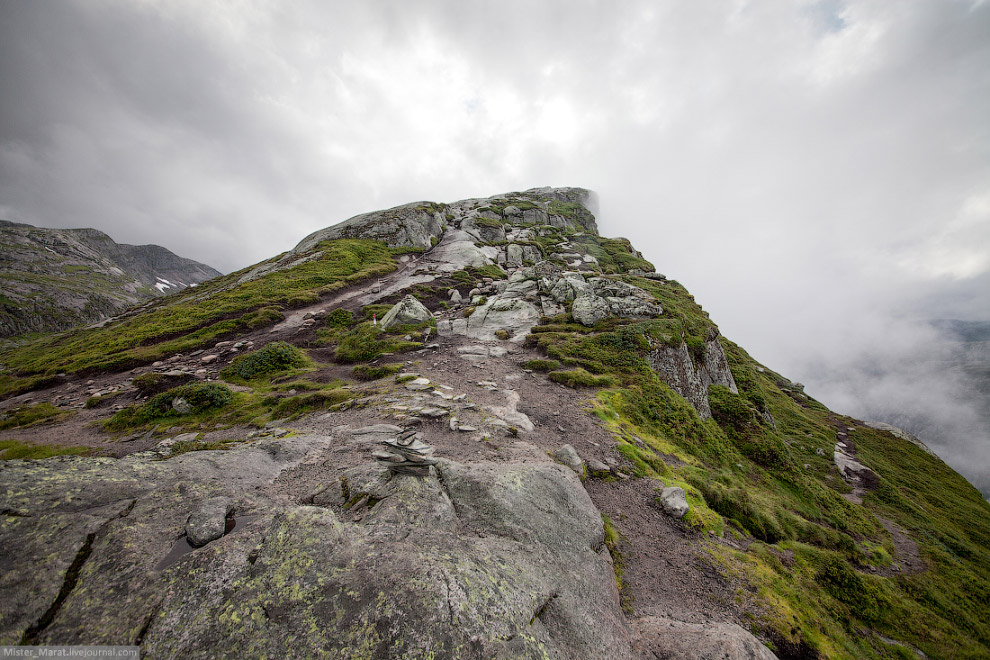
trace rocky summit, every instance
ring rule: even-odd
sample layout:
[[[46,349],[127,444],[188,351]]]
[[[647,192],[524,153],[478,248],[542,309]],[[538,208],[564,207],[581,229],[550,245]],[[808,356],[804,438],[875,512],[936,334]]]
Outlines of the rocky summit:
[[[419,202],[359,216],[307,236],[292,251],[127,312],[100,327],[41,335],[0,351],[0,644],[138,645],[146,658],[326,658],[743,659],[977,658],[990,656],[990,507],[975,488],[899,428],[862,422],[829,409],[726,338],[683,286],[661,274],[627,240],[600,235],[594,194],[581,188],[541,188],[455,203]]]
[[[51,229],[0,220],[0,338],[29,332],[63,330],[110,317],[138,303],[192,286],[220,275],[214,268],[180,257],[157,245],[135,246],[115,243],[108,235],[94,229]]]

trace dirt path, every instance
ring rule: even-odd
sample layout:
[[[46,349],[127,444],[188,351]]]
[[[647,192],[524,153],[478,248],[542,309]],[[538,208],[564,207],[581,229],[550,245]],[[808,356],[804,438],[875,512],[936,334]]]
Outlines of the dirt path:
[[[921,557],[918,545],[902,528],[892,521],[880,516],[876,517],[891,535],[895,549],[895,562],[891,566],[877,569],[877,574],[888,577],[918,573],[927,569],[927,565]]]
[[[859,463],[855,443],[848,435],[855,429],[846,425],[837,418],[832,418],[832,422],[836,427],[835,463],[843,479],[853,489],[851,493],[842,494],[851,503],[862,505],[864,496],[879,487],[879,479],[875,472]],[[921,556],[917,543],[899,526],[887,518],[874,514],[891,536],[895,551],[894,562],[890,567],[869,567],[869,572],[887,577],[916,573],[926,570],[927,566]]]

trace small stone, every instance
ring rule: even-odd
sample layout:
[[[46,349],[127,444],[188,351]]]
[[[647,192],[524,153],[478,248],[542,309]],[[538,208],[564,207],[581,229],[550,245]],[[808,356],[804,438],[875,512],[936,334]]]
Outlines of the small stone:
[[[204,356],[199,360],[203,364],[209,364],[217,360],[219,356],[215,354],[212,354]]]
[[[594,458],[589,458],[586,462],[586,466],[589,472],[593,476],[606,476],[611,473],[610,467],[604,463]]]
[[[468,425],[459,425],[458,430],[458,431],[463,432],[474,432],[478,430],[477,427]]]
[[[579,456],[573,446],[569,444],[564,444],[552,454],[554,459],[570,468],[582,478],[585,476],[585,467],[584,463]]]
[[[181,397],[177,397],[172,400],[171,405],[176,412],[180,414],[187,414],[192,411],[192,407],[185,398]]]

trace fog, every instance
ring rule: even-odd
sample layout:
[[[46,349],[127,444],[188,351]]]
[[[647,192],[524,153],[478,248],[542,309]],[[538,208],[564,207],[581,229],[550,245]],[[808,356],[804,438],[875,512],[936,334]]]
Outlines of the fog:
[[[666,275],[685,283],[729,337],[839,411],[860,415],[929,407],[962,430],[940,434],[933,448],[976,483],[987,483],[989,449],[971,384],[951,365],[953,348],[931,330],[928,320],[990,318],[990,3],[949,0],[650,2],[355,3],[71,0],[55,3],[7,0],[0,7],[0,218],[46,226],[100,228],[122,243],[155,243],[228,272],[287,249],[307,233],[361,212],[417,200],[449,201],[545,185],[585,186],[599,191],[603,234],[628,236]]]

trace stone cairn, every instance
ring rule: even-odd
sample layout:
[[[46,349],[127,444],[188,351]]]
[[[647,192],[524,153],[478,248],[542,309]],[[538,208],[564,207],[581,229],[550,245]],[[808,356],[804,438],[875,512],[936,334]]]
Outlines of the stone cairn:
[[[434,448],[422,441],[422,433],[418,432],[413,429],[406,429],[396,438],[380,441],[384,448],[373,452],[373,457],[380,462],[386,464],[393,473],[421,476],[429,476],[429,466],[436,464],[436,460],[432,456]]]

